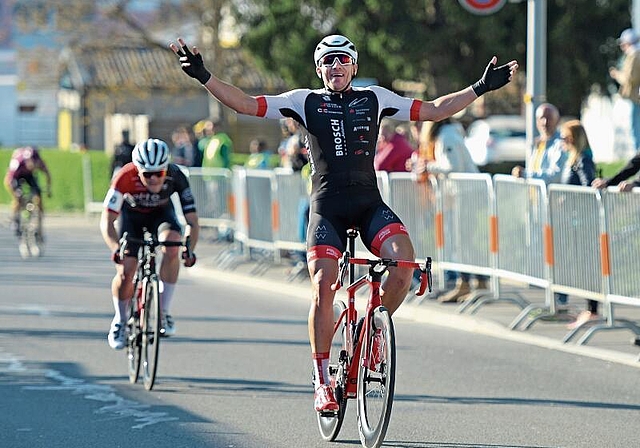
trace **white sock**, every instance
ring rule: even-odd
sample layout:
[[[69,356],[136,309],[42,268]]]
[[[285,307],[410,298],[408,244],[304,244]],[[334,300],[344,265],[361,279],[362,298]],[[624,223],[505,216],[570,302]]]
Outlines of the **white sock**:
[[[163,314],[171,314],[170,311],[174,292],[176,284],[174,283],[168,283],[163,281],[160,289],[162,291],[160,300],[161,304],[161,309]]]
[[[128,317],[129,300],[121,300],[117,297],[112,297],[115,312],[113,320],[113,323],[121,323],[126,321]]]
[[[314,388],[316,388],[323,384],[327,384],[329,377],[329,353],[317,353],[313,355],[314,379]]]

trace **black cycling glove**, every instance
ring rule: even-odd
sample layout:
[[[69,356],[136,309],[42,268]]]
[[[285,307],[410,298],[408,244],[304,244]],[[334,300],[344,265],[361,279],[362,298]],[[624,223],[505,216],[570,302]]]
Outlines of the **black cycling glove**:
[[[191,267],[195,265],[197,258],[195,253],[185,249],[182,253],[182,258],[184,262],[185,267]]]
[[[508,64],[506,64],[496,68],[494,63],[490,62],[486,68],[481,79],[472,85],[472,88],[478,97],[487,92],[501,88],[509,82],[509,78],[511,74]]]
[[[122,264],[122,261],[120,253],[120,248],[112,253],[111,258],[112,261],[117,264]]]
[[[178,55],[182,70],[191,77],[198,80],[201,84],[205,84],[211,77],[211,73],[205,68],[202,56],[200,53],[196,54],[192,53],[190,49],[185,45],[178,50],[177,55]]]

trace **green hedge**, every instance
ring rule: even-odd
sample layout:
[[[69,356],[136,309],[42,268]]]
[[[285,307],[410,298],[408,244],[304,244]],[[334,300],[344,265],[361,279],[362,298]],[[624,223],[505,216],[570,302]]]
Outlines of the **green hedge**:
[[[44,199],[45,209],[51,211],[82,211],[84,207],[83,157],[88,157],[91,165],[92,175],[93,201],[101,201],[104,197],[108,188],[110,176],[109,159],[104,152],[96,151],[91,151],[84,154],[50,149],[41,149],[41,155],[48,167],[52,177],[52,197]],[[0,152],[0,166],[3,180],[7,170],[12,150],[3,148]],[[8,205],[11,201],[11,196],[3,187],[0,192],[0,204]],[[43,176],[39,176],[39,183],[43,187],[47,184]]]
[[[110,160],[103,151],[91,151],[84,153],[62,151],[54,149],[41,149],[42,156],[50,170],[52,178],[52,198],[45,198],[45,210],[58,212],[75,211],[82,211],[84,207],[83,162],[84,156],[90,160],[92,176],[93,201],[98,202],[102,201],[108,189],[110,178]],[[627,161],[608,164],[598,164],[598,168],[602,169],[602,175],[607,178],[618,171]],[[7,171],[12,149],[0,149],[0,172],[3,179]],[[10,204],[11,197],[5,188],[0,188],[0,204],[5,205]],[[231,159],[233,164],[242,165],[246,160],[247,154],[234,154]],[[40,186],[46,185],[44,179],[40,179]],[[272,162],[277,163],[275,155]]]

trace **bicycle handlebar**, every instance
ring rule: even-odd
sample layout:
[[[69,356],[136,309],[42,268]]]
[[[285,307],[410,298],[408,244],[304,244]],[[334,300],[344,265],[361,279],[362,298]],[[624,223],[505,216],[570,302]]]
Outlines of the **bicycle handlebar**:
[[[189,257],[193,256],[190,249],[190,236],[188,236],[185,242],[177,241],[159,241],[156,235],[149,233],[147,233],[150,237],[141,239],[129,236],[128,232],[124,232],[120,240],[119,239],[120,245],[119,253],[120,259],[124,259],[125,251],[129,243],[141,244],[153,248],[157,246],[176,247],[185,246]]]
[[[432,292],[432,274],[431,270],[432,258],[427,256],[424,263],[419,263],[411,261],[401,260],[395,260],[383,258],[375,259],[351,258],[347,250],[339,261],[339,274],[335,283],[331,285],[331,289],[335,291],[339,290],[343,285],[347,273],[347,269],[350,264],[361,265],[368,265],[372,270],[380,269],[380,272],[384,272],[388,267],[396,267],[414,269],[419,269],[421,273],[421,279],[419,288],[414,293],[418,296],[423,295],[427,289]]]

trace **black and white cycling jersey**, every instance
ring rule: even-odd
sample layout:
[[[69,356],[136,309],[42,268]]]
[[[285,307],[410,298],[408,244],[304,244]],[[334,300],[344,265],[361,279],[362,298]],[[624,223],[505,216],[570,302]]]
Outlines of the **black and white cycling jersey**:
[[[422,101],[400,96],[383,87],[371,86],[364,88],[352,88],[344,92],[333,92],[323,89],[316,90],[299,89],[272,96],[257,96],[259,107],[257,116],[271,118],[290,117],[299,122],[307,136],[308,147],[312,169],[312,191],[316,193],[348,185],[377,185],[373,163],[380,122],[386,116],[402,121],[417,120]]]

